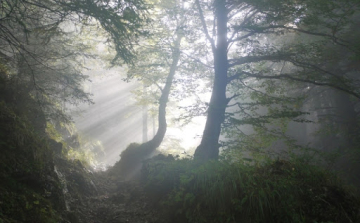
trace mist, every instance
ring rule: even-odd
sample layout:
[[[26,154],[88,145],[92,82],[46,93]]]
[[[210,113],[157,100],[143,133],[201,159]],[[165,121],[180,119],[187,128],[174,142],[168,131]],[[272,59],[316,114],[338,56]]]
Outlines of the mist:
[[[360,37],[360,0],[213,0],[171,0],[148,1],[136,0],[116,1],[110,0],[85,1],[27,0],[23,1],[0,1],[0,223],[34,222],[39,223],[206,223],[241,222],[264,223],[311,223],[316,222],[349,223],[360,222]]]
[[[138,88],[142,88],[141,82],[135,80],[125,81],[126,73],[126,69],[120,68],[112,68],[108,69],[94,66],[83,74],[90,76],[90,80],[83,85],[84,90],[92,95],[93,104],[82,104],[78,107],[74,107],[72,113],[76,127],[81,135],[92,141],[99,141],[104,149],[100,151],[94,151],[98,165],[107,166],[111,166],[120,159],[121,152],[131,143],[143,143],[143,106],[137,101],[133,91]],[[174,155],[192,155],[201,138],[205,120],[205,116],[194,117],[191,122],[184,125],[175,119],[181,115],[180,110],[177,106],[190,105],[195,102],[187,99],[179,102],[173,102],[167,113],[167,117],[169,125],[163,145],[157,151]],[[147,138],[152,138],[155,134],[158,126],[156,114],[154,116],[147,110]]]

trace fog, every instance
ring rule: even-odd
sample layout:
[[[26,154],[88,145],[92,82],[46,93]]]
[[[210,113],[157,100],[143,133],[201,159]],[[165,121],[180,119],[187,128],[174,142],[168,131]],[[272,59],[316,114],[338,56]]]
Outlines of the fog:
[[[93,104],[83,104],[79,106],[77,114],[74,113],[73,117],[77,128],[80,134],[91,141],[98,141],[102,144],[104,151],[99,153],[97,150],[97,161],[106,165],[112,165],[119,160],[120,153],[131,143],[135,142],[139,143],[143,142],[143,106],[138,104],[132,91],[137,88],[141,88],[141,83],[135,80],[128,82],[124,80],[126,74],[124,68],[116,68],[108,69],[97,67],[93,67],[92,69],[83,73],[90,77],[91,82],[87,82],[84,87],[87,92],[92,94]],[[159,151],[170,154],[184,156],[192,154],[199,143],[205,121],[205,117],[195,117],[192,122],[185,126],[174,120],[181,115],[178,106],[175,102],[171,102],[171,97],[167,113],[168,129],[164,141],[160,147]],[[157,116],[154,116],[147,112],[147,139],[150,140],[157,129]],[[187,100],[186,104],[190,103]]]

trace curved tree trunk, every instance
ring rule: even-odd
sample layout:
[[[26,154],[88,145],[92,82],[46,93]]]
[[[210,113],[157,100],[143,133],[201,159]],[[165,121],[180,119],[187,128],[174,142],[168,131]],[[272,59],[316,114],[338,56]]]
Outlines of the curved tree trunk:
[[[163,140],[167,129],[166,114],[166,108],[171,88],[173,81],[177,68],[180,57],[180,43],[183,36],[182,33],[178,33],[177,38],[174,43],[172,54],[172,61],[169,73],[167,77],[165,85],[161,92],[161,96],[159,100],[158,119],[158,129],[156,133],[152,139],[146,142],[139,145],[134,143],[129,145],[127,149],[122,152],[120,161],[117,163],[120,174],[126,178],[132,177],[135,173],[139,171],[141,164],[144,159],[149,158],[154,151],[159,147]]]
[[[179,49],[182,36],[181,34],[178,34],[176,40],[174,44],[172,55],[172,62],[169,73],[167,77],[165,85],[162,91],[161,96],[159,100],[158,119],[158,129],[154,137],[150,140],[140,145],[140,146],[148,156],[150,154],[159,147],[165,135],[167,129],[166,114],[166,107],[168,100],[171,88],[175,73],[177,69],[178,62],[180,58],[180,49]]]

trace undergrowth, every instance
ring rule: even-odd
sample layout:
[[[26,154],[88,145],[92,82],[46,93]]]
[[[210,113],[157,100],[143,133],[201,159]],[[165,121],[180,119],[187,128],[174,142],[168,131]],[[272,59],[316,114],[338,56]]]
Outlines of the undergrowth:
[[[342,186],[337,177],[317,166],[308,164],[299,159],[270,161],[260,166],[250,165],[242,162],[212,161],[201,163],[188,159],[172,161],[168,159],[147,162],[143,169],[143,173],[147,191],[151,200],[163,210],[163,216],[173,222],[192,222],[196,223],[215,222],[275,223],[290,222],[296,223],[333,222],[359,222],[359,200]]]
[[[44,137],[37,133],[29,122],[25,117],[17,115],[12,108],[8,106],[2,101],[0,101],[0,164],[0,223],[15,222],[33,222],[46,223],[57,222],[58,215],[52,208],[58,204],[51,204],[49,197],[54,199],[60,196],[55,193],[60,190],[55,180],[51,177],[53,159],[52,158],[52,152],[48,146]],[[52,187],[52,193],[45,192]]]

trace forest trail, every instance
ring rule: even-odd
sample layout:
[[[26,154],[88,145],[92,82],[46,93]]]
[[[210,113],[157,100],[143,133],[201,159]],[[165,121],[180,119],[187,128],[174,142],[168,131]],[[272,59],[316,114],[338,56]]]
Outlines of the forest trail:
[[[71,208],[68,215],[68,219],[73,223],[83,222],[90,223],[150,223],[161,222],[158,217],[155,210],[153,210],[151,205],[147,199],[143,190],[139,182],[133,181],[120,181],[120,182],[110,178],[106,172],[98,172],[93,174],[93,181],[96,189],[96,193],[92,195],[83,197],[83,199],[73,199],[70,204]]]

